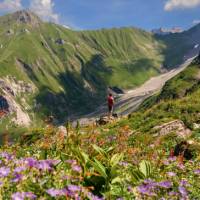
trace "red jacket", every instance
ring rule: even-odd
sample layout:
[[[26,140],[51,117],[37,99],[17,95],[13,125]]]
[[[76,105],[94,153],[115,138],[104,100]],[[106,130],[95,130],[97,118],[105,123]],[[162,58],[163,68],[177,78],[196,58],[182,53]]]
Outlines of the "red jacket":
[[[108,105],[111,106],[115,105],[114,104],[114,100],[113,96],[108,96],[107,101],[108,101]]]

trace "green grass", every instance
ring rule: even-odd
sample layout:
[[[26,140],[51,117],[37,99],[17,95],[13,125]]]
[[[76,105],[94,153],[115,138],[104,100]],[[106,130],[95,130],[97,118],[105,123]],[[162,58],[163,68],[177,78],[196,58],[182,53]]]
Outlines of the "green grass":
[[[66,29],[61,26],[50,23],[46,23],[40,22],[40,27],[32,27],[27,24],[18,24],[10,15],[0,18],[0,44],[3,44],[3,49],[0,49],[0,77],[4,77],[7,75],[15,76],[18,80],[23,80],[26,82],[33,83],[38,89],[33,98],[35,98],[41,105],[41,116],[52,114],[62,120],[68,115],[79,113],[89,113],[104,101],[108,86],[116,86],[123,89],[129,89],[140,85],[153,76],[158,75],[162,66],[167,63],[170,66],[180,63],[184,54],[192,44],[185,43],[186,36],[191,35],[194,31],[163,37],[157,37],[146,31],[134,28],[105,29],[94,31],[75,31]],[[65,41],[63,45],[59,45],[55,41],[60,38]],[[10,29],[14,30],[14,34],[9,36],[5,32]],[[29,29],[30,33],[21,33],[24,28]],[[1,22],[10,19],[10,22],[6,25]],[[22,61],[25,65],[19,64],[18,60]],[[89,88],[84,86],[87,82]]]

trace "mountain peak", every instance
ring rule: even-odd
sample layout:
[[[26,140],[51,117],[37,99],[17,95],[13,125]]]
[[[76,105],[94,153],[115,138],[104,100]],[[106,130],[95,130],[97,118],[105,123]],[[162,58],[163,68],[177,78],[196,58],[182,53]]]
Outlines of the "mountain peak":
[[[12,14],[13,17],[18,23],[22,23],[32,25],[39,25],[41,22],[40,18],[30,10],[20,10],[22,11],[18,11]]]
[[[40,25],[42,21],[39,17],[30,10],[26,9],[28,10],[24,10],[18,11],[14,13],[1,17],[0,22],[1,23],[3,23],[5,25],[10,25],[14,23],[22,24],[26,24],[33,27],[36,27]]]

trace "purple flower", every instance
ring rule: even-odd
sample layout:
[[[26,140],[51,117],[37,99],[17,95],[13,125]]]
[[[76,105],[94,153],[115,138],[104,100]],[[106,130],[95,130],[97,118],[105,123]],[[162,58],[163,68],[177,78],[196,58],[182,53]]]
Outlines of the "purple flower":
[[[89,199],[94,200],[104,200],[104,198],[101,198],[92,194],[93,193],[88,192],[88,194],[87,195]]]
[[[67,160],[66,163],[71,164],[76,164],[78,162],[75,160]]]
[[[137,187],[138,192],[143,195],[152,196],[156,196],[155,192],[152,190],[155,188],[150,187],[147,185],[141,185]]]
[[[183,197],[187,196],[188,194],[188,193],[185,187],[181,186],[178,187],[179,192],[182,196]]]
[[[177,158],[174,156],[175,157],[170,157],[169,156],[168,161],[172,162],[176,161]]]
[[[77,192],[81,191],[81,187],[76,185],[68,185],[68,190],[71,192]]]
[[[16,167],[14,170],[15,173],[19,173],[26,170],[26,168],[24,167]]]
[[[187,180],[181,180],[180,182],[180,186],[190,186],[190,185]]]
[[[1,154],[0,152],[0,156],[5,159],[9,161],[12,160],[12,159],[14,156],[6,152],[2,152]]]
[[[170,164],[168,160],[164,160],[163,163],[165,165],[169,165]]]
[[[45,191],[52,197],[56,197],[63,196],[66,194],[66,190],[64,189],[56,189],[52,188]]]
[[[82,172],[82,168],[81,167],[77,165],[73,165],[72,168],[73,171],[81,173]]]
[[[124,162],[119,162],[119,165],[125,167],[127,167],[129,164],[130,163]]]
[[[178,164],[178,166],[177,164],[178,168],[182,170],[186,168],[185,167],[183,164]]]
[[[166,188],[167,189],[172,187],[172,183],[169,181],[162,181],[164,182],[159,182],[158,185],[159,186],[163,188]]]
[[[0,169],[0,177],[7,177],[10,173],[10,168],[2,167]]]
[[[24,200],[25,198],[23,193],[18,192],[13,194],[12,194],[11,198],[13,199],[11,200]]]
[[[32,199],[36,199],[37,196],[35,195],[31,192],[17,192],[13,194],[12,194],[11,198],[13,199],[11,200],[24,200],[26,198]]]
[[[170,197],[171,196],[176,196],[180,195],[176,192],[171,191],[171,192],[168,193]]]
[[[175,177],[176,175],[176,173],[172,172],[167,172],[167,175],[170,177]]]
[[[43,171],[48,171],[52,170],[52,164],[47,161],[49,160],[41,160],[39,161],[38,162],[36,168]]]
[[[11,181],[12,182],[16,183],[21,181],[23,177],[23,175],[21,174],[16,173],[15,176]]]
[[[194,169],[194,173],[198,175],[200,174],[200,169],[196,169],[195,171]]]
[[[37,164],[37,160],[33,158],[29,157],[31,158],[26,158],[25,160],[25,164],[29,165],[27,166],[31,168],[36,166]]]

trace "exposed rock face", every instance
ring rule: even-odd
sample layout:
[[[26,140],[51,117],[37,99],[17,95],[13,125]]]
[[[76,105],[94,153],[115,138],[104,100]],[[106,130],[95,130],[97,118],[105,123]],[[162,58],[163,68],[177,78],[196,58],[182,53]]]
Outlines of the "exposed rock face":
[[[0,86],[1,90],[0,101],[0,111],[8,114],[12,114],[15,113],[15,117],[11,120],[16,124],[19,125],[26,126],[30,125],[31,121],[29,116],[28,113],[25,112],[26,106],[26,101],[24,98],[20,98],[21,102],[21,104],[18,103],[15,98],[17,97],[21,97],[21,95],[25,93],[28,94],[32,94],[35,90],[34,86],[32,84],[28,83],[28,84],[23,81],[16,80],[14,77],[7,77],[4,79],[0,79]],[[0,115],[3,116],[5,115]]]
[[[41,21],[39,17],[29,10],[21,10],[23,11],[18,11],[12,14],[7,16],[7,17],[1,19],[0,24],[7,25],[11,25],[14,23],[12,22],[19,24],[26,24],[30,26],[31,27],[36,28],[34,27],[39,27],[41,23]]]
[[[39,26],[41,22],[41,20],[33,13],[29,10],[22,10],[24,11],[19,11],[13,14],[13,18],[19,23],[29,24],[30,25],[35,26]]]
[[[159,135],[166,135],[172,132],[174,132],[179,136],[184,138],[190,135],[191,134],[191,130],[186,127],[184,123],[180,120],[175,120],[173,121],[168,123],[162,124],[164,125],[154,127],[154,129],[158,131]]]
[[[65,43],[65,41],[63,39],[59,38],[54,42],[59,45],[64,45]]]

